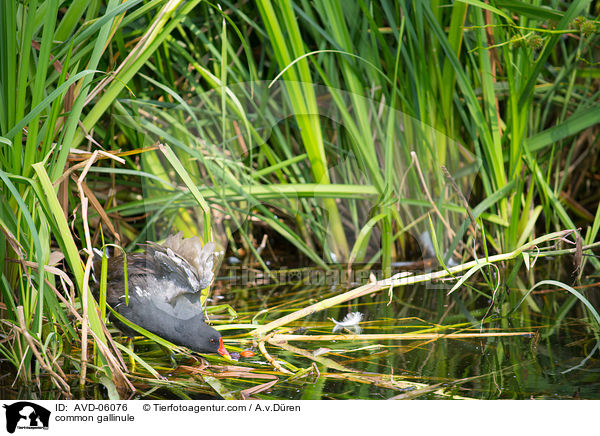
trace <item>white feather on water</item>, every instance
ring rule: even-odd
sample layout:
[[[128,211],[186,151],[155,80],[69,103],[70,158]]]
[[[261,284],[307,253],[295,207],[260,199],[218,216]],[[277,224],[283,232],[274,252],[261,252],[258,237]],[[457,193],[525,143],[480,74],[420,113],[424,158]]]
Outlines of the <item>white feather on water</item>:
[[[331,333],[335,333],[343,329],[347,329],[359,335],[362,329],[359,325],[363,318],[363,314],[360,312],[351,312],[346,315],[342,321],[337,321],[331,317],[331,319],[335,324]]]

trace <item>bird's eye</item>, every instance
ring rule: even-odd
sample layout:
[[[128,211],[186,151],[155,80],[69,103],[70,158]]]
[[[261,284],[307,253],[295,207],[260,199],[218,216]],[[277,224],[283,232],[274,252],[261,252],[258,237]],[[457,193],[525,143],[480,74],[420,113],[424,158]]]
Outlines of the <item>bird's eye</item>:
[[[211,343],[215,343],[215,339],[213,338],[211,338],[210,341]]]

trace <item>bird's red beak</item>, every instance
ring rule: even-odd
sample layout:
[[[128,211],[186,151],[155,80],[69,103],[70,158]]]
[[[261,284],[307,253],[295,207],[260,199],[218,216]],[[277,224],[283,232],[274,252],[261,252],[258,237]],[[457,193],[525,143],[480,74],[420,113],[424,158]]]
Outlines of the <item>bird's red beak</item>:
[[[221,337],[219,340],[220,346],[218,350],[218,353],[222,356],[231,359],[230,355],[229,354],[225,348],[223,343],[223,339]]]

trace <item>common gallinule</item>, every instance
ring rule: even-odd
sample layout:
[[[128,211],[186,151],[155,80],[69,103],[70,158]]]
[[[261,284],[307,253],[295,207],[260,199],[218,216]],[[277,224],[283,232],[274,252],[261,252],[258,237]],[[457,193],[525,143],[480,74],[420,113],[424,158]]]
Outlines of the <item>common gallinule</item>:
[[[169,341],[203,353],[218,353],[223,356],[229,357],[219,332],[206,324],[200,300],[202,290],[211,283],[213,276],[213,259],[215,244],[211,242],[204,245],[198,237],[183,239],[181,232],[167,238],[162,245],[151,243],[145,244],[145,252],[127,254],[128,296],[128,303],[126,303],[124,288],[124,263],[122,257],[109,258],[107,266],[107,303],[120,314],[137,325]],[[115,318],[114,323],[125,335],[136,336],[136,332]],[[100,272],[100,264],[96,261],[95,271]]]

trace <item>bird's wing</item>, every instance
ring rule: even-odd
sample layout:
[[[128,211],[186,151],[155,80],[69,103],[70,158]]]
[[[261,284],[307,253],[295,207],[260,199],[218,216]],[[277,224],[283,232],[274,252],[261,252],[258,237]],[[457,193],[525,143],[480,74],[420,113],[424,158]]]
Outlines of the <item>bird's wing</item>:
[[[153,257],[158,268],[154,273],[166,278],[176,283],[181,290],[181,293],[196,293],[202,289],[196,270],[190,263],[171,249],[154,244],[148,245],[148,253]],[[176,294],[170,298],[176,297]]]

